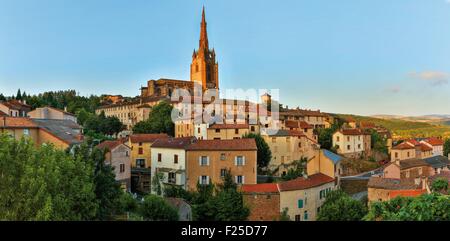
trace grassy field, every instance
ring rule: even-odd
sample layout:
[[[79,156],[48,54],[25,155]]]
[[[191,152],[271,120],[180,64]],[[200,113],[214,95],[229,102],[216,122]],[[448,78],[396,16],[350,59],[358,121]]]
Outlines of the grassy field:
[[[422,122],[415,122],[396,119],[381,119],[370,117],[351,115],[338,114],[337,117],[344,119],[351,117],[357,121],[364,121],[371,122],[384,127],[391,130],[394,139],[418,138],[423,137],[437,136],[441,136],[445,138],[450,138],[450,126],[443,123],[439,124],[433,124]]]

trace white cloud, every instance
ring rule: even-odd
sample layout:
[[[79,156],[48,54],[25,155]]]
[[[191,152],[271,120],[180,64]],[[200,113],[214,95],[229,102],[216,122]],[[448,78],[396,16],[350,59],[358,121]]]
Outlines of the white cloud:
[[[433,86],[437,86],[444,85],[449,83],[450,75],[450,74],[444,72],[436,71],[426,71],[422,72],[414,72],[409,75],[413,78],[428,82],[429,83]]]

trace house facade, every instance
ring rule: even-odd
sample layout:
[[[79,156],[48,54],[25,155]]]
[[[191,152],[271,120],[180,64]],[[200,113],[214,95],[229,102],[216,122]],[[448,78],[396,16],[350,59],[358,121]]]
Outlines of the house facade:
[[[262,184],[247,184],[242,186],[241,191],[242,191],[244,204],[250,209],[250,214],[247,221],[275,221],[279,220],[280,216],[280,194],[277,183],[264,183]]]
[[[443,156],[443,152],[444,148],[443,149],[444,143],[444,141],[443,140],[438,138],[433,137],[425,140],[423,140],[420,142],[432,148],[432,156]]]
[[[131,152],[131,148],[121,142],[122,141],[105,141],[97,145],[97,149],[106,150],[105,157],[105,163],[113,168],[115,175],[116,181],[120,183],[122,190],[127,191],[131,191],[131,158],[130,154]]]
[[[75,115],[66,111],[65,111],[50,107],[44,107],[40,108],[36,108],[35,110],[28,112],[27,116],[33,119],[48,119],[65,120],[69,120],[74,122],[77,123],[77,119]]]
[[[343,129],[335,132],[332,137],[332,145],[337,148],[337,153],[346,156],[344,157],[354,158],[358,158],[363,156],[365,151],[364,146],[364,134],[358,129]]]

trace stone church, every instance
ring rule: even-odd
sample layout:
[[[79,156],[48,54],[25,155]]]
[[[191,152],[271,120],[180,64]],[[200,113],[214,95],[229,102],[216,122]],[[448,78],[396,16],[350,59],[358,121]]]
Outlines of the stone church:
[[[207,32],[207,26],[205,14],[205,10],[203,7],[201,26],[199,45],[199,49],[194,51],[192,57],[192,62],[190,68],[190,80],[179,80],[162,78],[157,80],[149,80],[146,87],[141,87],[141,97],[171,96],[173,91],[178,88],[187,90],[193,95],[194,83],[197,83],[201,85],[203,91],[210,89],[219,90],[218,69],[218,64],[216,61],[215,49],[209,49],[209,46]]]

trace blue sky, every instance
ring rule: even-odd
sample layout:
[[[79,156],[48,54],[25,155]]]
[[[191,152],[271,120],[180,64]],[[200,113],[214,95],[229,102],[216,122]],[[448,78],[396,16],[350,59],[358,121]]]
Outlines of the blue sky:
[[[11,95],[19,88],[31,94],[49,90],[76,89],[83,95],[108,93],[134,96],[139,94],[139,88],[149,79],[167,78],[188,79],[192,50],[197,47],[202,4],[206,7],[210,46],[215,47],[219,63],[220,88],[279,88],[282,102],[292,107],[308,108],[337,113],[418,115],[427,114],[450,114],[450,2],[446,0],[283,0],[211,0],[207,1],[189,0],[0,0],[0,93]]]

